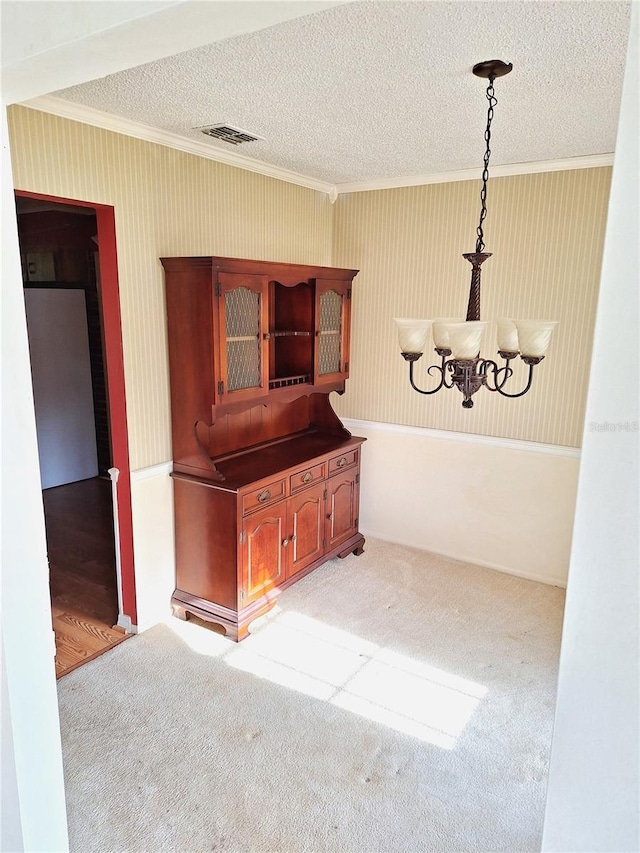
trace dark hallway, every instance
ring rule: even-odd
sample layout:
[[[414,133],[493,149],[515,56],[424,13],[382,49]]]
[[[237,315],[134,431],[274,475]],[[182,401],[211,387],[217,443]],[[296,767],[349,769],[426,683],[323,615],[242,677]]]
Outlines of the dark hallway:
[[[117,644],[127,637],[121,628],[114,628],[118,615],[112,511],[111,484],[108,479],[94,478],[49,489],[43,491],[49,560],[53,624],[56,637],[56,672],[59,677]]]

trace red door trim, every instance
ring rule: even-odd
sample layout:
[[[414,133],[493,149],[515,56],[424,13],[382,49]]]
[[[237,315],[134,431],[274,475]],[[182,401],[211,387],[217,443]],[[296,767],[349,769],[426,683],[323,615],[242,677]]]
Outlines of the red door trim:
[[[118,516],[123,608],[125,614],[129,616],[133,625],[137,625],[137,613],[135,583],[130,471],[127,426],[125,386],[115,228],[115,212],[112,206],[24,191],[16,190],[18,196],[91,208],[95,210],[97,221],[105,358],[113,464],[120,472],[117,488],[118,492]]]

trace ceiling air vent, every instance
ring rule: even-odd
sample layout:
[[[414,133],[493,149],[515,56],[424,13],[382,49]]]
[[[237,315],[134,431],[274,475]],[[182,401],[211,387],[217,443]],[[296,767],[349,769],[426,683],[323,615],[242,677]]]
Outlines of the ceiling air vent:
[[[217,124],[215,125],[199,128],[205,135],[227,142],[233,145],[262,140],[263,138],[225,124]]]

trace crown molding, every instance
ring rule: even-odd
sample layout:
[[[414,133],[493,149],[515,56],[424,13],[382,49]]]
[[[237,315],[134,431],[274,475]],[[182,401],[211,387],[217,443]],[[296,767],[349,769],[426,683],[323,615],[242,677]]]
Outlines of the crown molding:
[[[180,135],[53,96],[47,95],[22,102],[20,106],[52,114],[64,118],[161,145],[283,181],[328,194],[334,200],[337,193],[333,184],[316,179],[236,153],[212,148],[208,143],[190,139]]]
[[[342,194],[463,181],[480,180],[478,168],[395,178],[334,184],[310,177],[233,152],[215,149],[205,142],[200,142],[180,135],[53,96],[47,95],[22,102],[20,105],[68,119],[175,149],[327,194],[332,204]],[[491,178],[538,173],[612,166],[614,158],[613,153],[608,153],[545,161],[538,161],[494,166],[491,171]]]
[[[479,168],[469,169],[387,179],[343,183],[335,185],[338,195],[350,193],[389,189],[462,181],[481,180]],[[539,161],[493,166],[491,170],[491,178],[538,173],[604,167],[613,165],[614,153],[608,153],[545,161]]]

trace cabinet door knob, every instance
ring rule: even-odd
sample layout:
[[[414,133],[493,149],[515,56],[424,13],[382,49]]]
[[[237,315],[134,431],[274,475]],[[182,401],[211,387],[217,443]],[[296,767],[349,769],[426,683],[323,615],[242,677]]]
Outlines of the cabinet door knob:
[[[337,465],[338,468],[342,468],[347,464],[347,460],[346,457],[343,457],[338,460]]]
[[[265,490],[265,491],[261,493],[257,496],[257,500],[260,502],[264,502],[270,499],[271,497],[271,493],[269,490]]]
[[[333,520],[335,514],[331,513],[326,516],[328,520]]]
[[[282,542],[282,546],[285,547],[287,547],[289,543],[289,539],[287,538],[285,538]]]
[[[306,484],[310,482],[313,478],[313,476],[311,472],[306,472],[302,478],[302,482]]]

